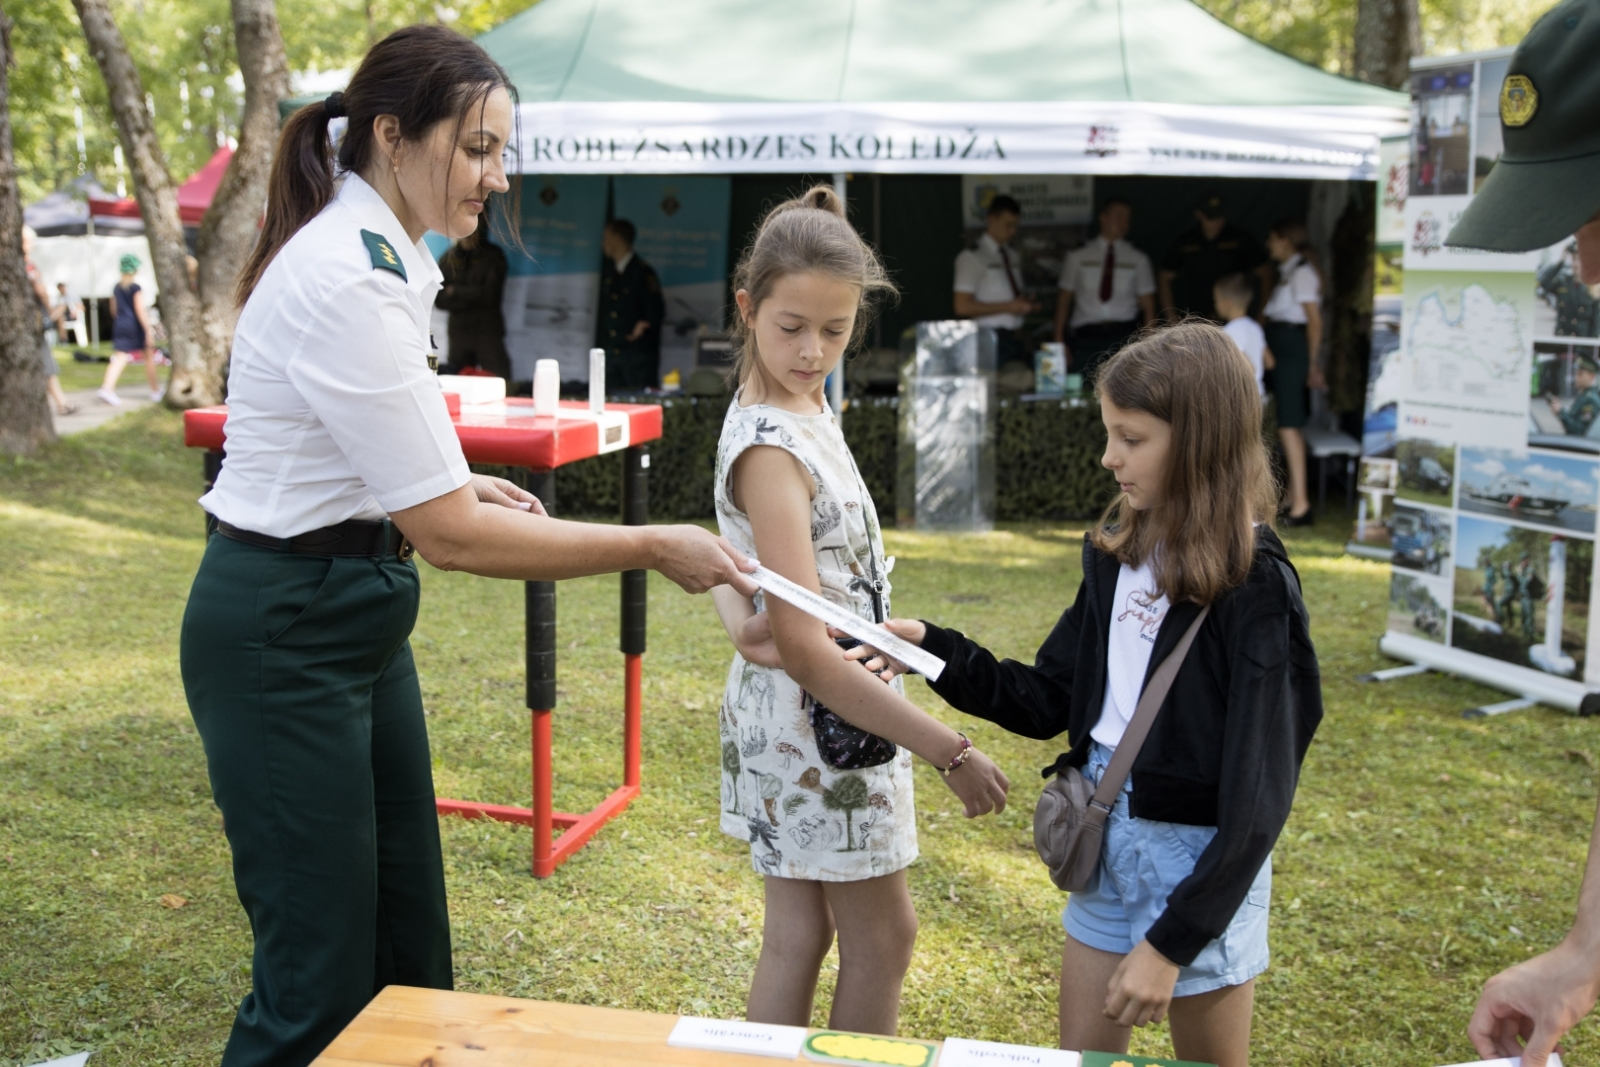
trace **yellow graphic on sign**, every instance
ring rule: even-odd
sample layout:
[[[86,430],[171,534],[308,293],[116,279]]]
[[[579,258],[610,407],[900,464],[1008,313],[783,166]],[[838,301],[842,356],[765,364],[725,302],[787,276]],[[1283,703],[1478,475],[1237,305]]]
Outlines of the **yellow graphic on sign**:
[[[861,1063],[881,1064],[887,1067],[923,1067],[930,1059],[930,1047],[921,1043],[840,1033],[815,1034],[808,1043],[811,1049],[833,1058]]]
[[[1514,128],[1524,126],[1534,117],[1539,99],[1537,91],[1529,78],[1519,73],[1507,77],[1503,84],[1499,101],[1501,119],[1505,126]]]

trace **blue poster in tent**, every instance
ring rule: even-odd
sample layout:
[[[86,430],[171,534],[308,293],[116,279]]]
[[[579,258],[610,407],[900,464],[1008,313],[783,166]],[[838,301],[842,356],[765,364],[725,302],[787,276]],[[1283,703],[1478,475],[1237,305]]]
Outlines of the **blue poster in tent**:
[[[517,230],[522,247],[515,247],[502,237],[495,238],[505,249],[508,267],[503,303],[507,348],[516,381],[532,381],[536,360],[548,357],[560,361],[562,381],[588,381],[588,353],[594,335],[608,178],[601,176],[523,176],[510,178],[521,185],[511,202],[518,204]]]
[[[703,331],[721,331],[726,290],[731,179],[725,176],[620,176],[613,179],[613,217],[631,221],[637,229],[635,252],[656,270],[661,281],[666,309],[662,337],[661,374],[677,369],[685,378],[693,369],[696,337]]]

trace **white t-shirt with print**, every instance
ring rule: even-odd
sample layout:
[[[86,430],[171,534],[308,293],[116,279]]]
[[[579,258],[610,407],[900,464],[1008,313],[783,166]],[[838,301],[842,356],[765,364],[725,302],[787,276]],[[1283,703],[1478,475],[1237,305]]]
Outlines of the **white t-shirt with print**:
[[[1090,733],[1093,739],[1113,750],[1119,743],[1135,712],[1158,633],[1169,606],[1167,596],[1158,593],[1149,560],[1137,569],[1123,564],[1119,572],[1108,638],[1107,685],[1100,719]]]

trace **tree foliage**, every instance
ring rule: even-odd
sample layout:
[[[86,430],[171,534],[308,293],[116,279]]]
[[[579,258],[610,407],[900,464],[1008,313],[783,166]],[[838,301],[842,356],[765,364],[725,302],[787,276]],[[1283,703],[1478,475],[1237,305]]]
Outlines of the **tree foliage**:
[[[1349,75],[1354,70],[1354,35],[1358,0],[1194,0],[1200,6],[1229,25],[1282,52],[1329,71]],[[1515,45],[1554,0],[1420,0],[1423,54],[1436,55]]]
[[[12,119],[19,180],[24,202],[30,202],[88,172],[109,189],[117,190],[116,135],[104,85],[89,55],[70,0],[6,0],[15,25],[12,41],[18,61],[11,78]],[[112,10],[140,73],[171,172],[180,180],[202,166],[219,145],[238,135],[243,96],[228,0],[112,0]],[[355,66],[370,42],[403,25],[426,21],[445,23],[475,36],[529,6],[535,0],[459,0],[450,4],[418,0],[278,0],[277,7],[291,72],[342,70]],[[129,196],[133,189],[125,167],[120,175]],[[80,115],[83,147],[77,146]]]

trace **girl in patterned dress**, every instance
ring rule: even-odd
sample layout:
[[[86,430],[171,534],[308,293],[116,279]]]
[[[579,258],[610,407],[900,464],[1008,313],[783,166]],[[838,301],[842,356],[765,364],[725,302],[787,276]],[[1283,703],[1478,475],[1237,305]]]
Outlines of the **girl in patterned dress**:
[[[888,685],[844,656],[821,622],[774,597],[764,603],[784,669],[733,657],[720,716],[722,758],[721,828],[751,846],[753,867],[766,879],[763,945],[746,1010],[751,1021],[807,1025],[820,966],[837,930],[841,965],[829,1025],[853,1031],[895,1033],[901,987],[917,931],[904,869],[917,857],[912,784],[913,753],[941,767],[969,817],[1003,809],[1008,782],[998,768],[958,733],[906,701],[900,681]],[[847,222],[841,202],[828,186],[819,186],[769,213],[736,272],[739,389],[726,415],[718,452],[715,497],[720,530],[733,543],[771,569],[867,619],[887,618],[891,560],[885,558],[874,508],[822,387],[864,325],[872,298],[893,288],[875,255]],[[823,758],[813,721],[830,709],[846,723],[899,746],[887,762],[841,770],[834,764],[871,762]]]

